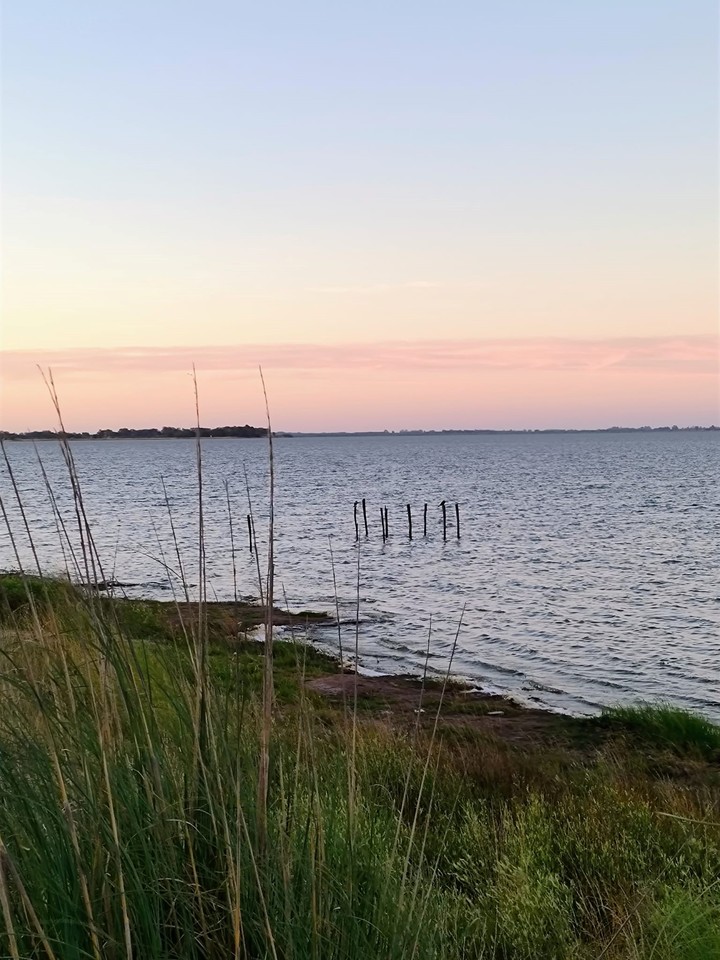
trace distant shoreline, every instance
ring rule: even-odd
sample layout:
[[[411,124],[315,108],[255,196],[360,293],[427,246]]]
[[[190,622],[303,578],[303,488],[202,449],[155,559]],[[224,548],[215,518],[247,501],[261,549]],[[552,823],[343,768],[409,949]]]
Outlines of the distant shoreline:
[[[671,426],[660,426],[589,428],[500,429],[471,429],[355,431],[297,432],[273,431],[273,438],[371,437],[448,436],[545,435],[659,433],[720,432],[720,427],[714,424],[707,426],[694,425],[689,427]],[[202,439],[267,438],[267,428],[246,425],[241,427],[191,428],[164,428],[101,430],[94,433],[84,432],[66,432],[46,430],[16,433],[7,431],[0,431],[0,441],[87,440],[153,440],[196,439],[198,435]]]
[[[695,425],[686,427],[672,426],[659,426],[625,427],[615,426],[603,428],[492,429],[486,428],[470,429],[416,430],[352,431],[300,432],[287,433],[282,431],[273,432],[274,437],[308,437],[401,436],[487,435],[517,435],[562,434],[609,433],[692,432],[720,432],[720,426],[712,425],[708,426]]]
[[[45,430],[16,433],[0,430],[0,440],[86,440],[147,439],[151,440],[168,439],[222,438],[226,439],[243,438],[267,438],[267,427],[256,427],[247,425],[241,426],[233,426],[189,428],[174,427],[152,428],[120,428],[116,430],[105,429],[94,432],[96,433]]]

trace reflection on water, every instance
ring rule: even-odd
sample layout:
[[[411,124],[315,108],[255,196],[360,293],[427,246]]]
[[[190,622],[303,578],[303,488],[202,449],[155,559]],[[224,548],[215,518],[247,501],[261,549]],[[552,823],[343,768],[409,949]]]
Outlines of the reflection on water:
[[[431,623],[431,667],[444,671],[463,607],[465,611],[452,672],[526,699],[562,709],[585,712],[603,704],[636,699],[666,699],[720,718],[720,587],[718,556],[720,525],[720,435],[710,433],[294,438],[276,440],[277,574],[291,607],[334,609],[331,545],[346,648],[354,648],[359,558],[360,656],[363,668],[392,673],[420,668]],[[160,477],[164,475],[187,578],[197,580],[197,482],[193,442],[173,441],[87,441],[73,444],[87,509],[108,577],[124,582],[129,595],[171,597],[168,579],[177,564]],[[248,551],[246,469],[263,556],[267,515],[267,449],[261,440],[215,440],[204,442],[204,499],[209,597],[232,598],[233,583],[225,481],[229,484],[239,593],[257,594],[255,562]],[[50,571],[64,569],[57,528],[32,444],[7,445],[42,561]],[[37,446],[72,538],[72,501],[58,445],[49,441]],[[25,562],[31,558],[6,474],[1,488]],[[367,497],[370,536],[354,543],[353,502]],[[337,628],[315,628],[315,641],[337,649]],[[15,567],[10,541],[2,536],[0,567]],[[381,541],[380,507],[388,506],[390,538]],[[441,500],[448,501],[448,540],[442,538]],[[414,540],[407,539],[407,502],[414,510]],[[454,503],[460,504],[462,537],[455,539]],[[422,537],[422,507],[428,502],[428,538]]]

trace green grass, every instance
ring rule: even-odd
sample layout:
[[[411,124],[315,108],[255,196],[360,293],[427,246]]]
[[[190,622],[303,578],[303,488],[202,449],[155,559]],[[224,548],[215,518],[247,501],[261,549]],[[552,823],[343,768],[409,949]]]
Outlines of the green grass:
[[[621,727],[637,738],[641,738],[647,743],[664,748],[671,748],[683,754],[696,753],[708,759],[720,759],[720,728],[702,716],[668,705],[639,704],[632,706],[619,706],[607,709],[603,714],[603,719],[611,724]]]
[[[22,576],[17,573],[0,573],[0,623],[13,623],[19,618],[30,617],[33,603],[40,610],[46,612],[78,598],[77,590],[69,582],[58,579],[50,579],[37,576]]]
[[[668,890],[666,897],[657,904],[648,925],[646,953],[657,960],[715,960],[720,954],[720,910],[716,897],[711,897],[707,893],[681,887]]]
[[[536,743],[512,744],[459,726],[432,734],[431,718],[417,730],[367,706],[356,715],[306,692],[302,679],[335,670],[334,661],[300,642],[274,643],[275,693],[266,842],[261,844],[257,800],[263,645],[209,633],[206,676],[199,675],[192,638],[157,621],[154,605],[128,604],[129,616],[117,617],[112,605],[80,590],[32,581],[39,598],[57,597],[32,624],[22,601],[5,613],[0,652],[0,956],[162,960],[222,960],[235,957],[346,960],[353,958],[492,958],[496,960],[618,960],[709,960],[717,956],[720,907],[720,817],[717,768],[705,752],[707,722],[662,710],[612,711],[599,738],[577,720],[588,742],[581,753]],[[693,757],[693,778],[677,777],[677,754],[687,746]],[[649,740],[658,754],[651,766],[644,761]]]

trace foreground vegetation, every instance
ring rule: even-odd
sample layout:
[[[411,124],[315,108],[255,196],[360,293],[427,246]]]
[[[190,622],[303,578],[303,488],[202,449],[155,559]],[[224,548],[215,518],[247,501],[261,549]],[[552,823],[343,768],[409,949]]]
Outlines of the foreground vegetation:
[[[618,710],[593,721],[539,716],[507,703],[499,706],[450,686],[408,682],[395,703],[387,688],[371,695],[327,657],[292,639],[274,644],[274,700],[270,733],[267,803],[263,802],[261,747],[267,717],[262,710],[263,644],[247,639],[240,614],[234,626],[208,608],[116,601],[56,581],[0,578],[0,956],[14,958],[179,958],[518,958],[641,958],[707,960],[720,956],[720,731],[704,721],[670,709]],[[322,694],[319,677],[343,679],[330,696]]]

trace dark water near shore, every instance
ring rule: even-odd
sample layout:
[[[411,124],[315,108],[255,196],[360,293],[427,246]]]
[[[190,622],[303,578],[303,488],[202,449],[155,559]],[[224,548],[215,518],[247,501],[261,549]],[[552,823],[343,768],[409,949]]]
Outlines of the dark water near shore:
[[[358,547],[354,542],[353,501],[367,497],[371,537],[360,541],[360,663],[364,668],[388,673],[421,669],[431,620],[430,666],[444,671],[461,614],[465,610],[452,672],[529,701],[577,712],[594,711],[599,705],[643,699],[669,701],[720,718],[720,435],[710,433],[300,438],[276,440],[276,572],[292,608],[334,609],[331,543],[342,619],[355,620]],[[172,597],[164,562],[177,568],[160,478],[165,477],[187,577],[197,582],[197,480],[193,442],[175,441],[86,441],[73,444],[85,502],[108,577],[124,582],[129,596]],[[263,440],[204,441],[204,495],[209,597],[233,599],[233,581],[225,484],[228,480],[235,528],[238,592],[257,595],[256,568],[247,548],[245,466],[260,540],[265,539],[267,511],[267,448]],[[32,444],[17,442],[7,446],[42,563],[53,573],[65,569],[56,524]],[[63,516],[71,527],[72,500],[59,448],[50,442],[37,445]],[[1,490],[24,561],[31,558],[4,464]],[[337,628],[323,627],[313,631],[316,642],[337,649]],[[17,566],[4,529],[0,541],[0,568]],[[439,502],[445,499],[452,505],[447,543],[443,542]],[[379,506],[389,507],[390,539],[382,545]],[[406,505],[413,504],[415,539],[408,541]],[[343,645],[354,650],[355,626],[343,626]],[[462,537],[455,539],[454,502],[460,502]],[[428,538],[422,538],[422,503],[429,502]]]

